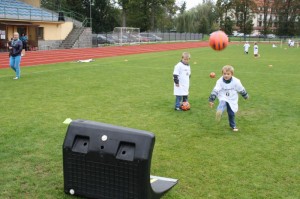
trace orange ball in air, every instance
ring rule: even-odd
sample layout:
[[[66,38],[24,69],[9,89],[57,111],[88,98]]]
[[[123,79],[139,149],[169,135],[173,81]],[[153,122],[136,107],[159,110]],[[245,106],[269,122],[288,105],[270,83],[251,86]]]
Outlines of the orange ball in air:
[[[216,31],[214,32],[210,35],[209,42],[210,47],[215,50],[218,51],[224,50],[227,47],[228,43],[228,36],[222,31]]]

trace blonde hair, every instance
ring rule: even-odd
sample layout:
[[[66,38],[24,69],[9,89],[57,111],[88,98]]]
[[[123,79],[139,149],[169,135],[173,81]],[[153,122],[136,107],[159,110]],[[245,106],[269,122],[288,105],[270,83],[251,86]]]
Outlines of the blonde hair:
[[[222,74],[225,70],[227,72],[228,71],[232,73],[233,74],[234,73],[234,69],[233,66],[229,65],[224,65],[226,66],[223,66],[222,70]]]
[[[189,58],[190,60],[191,56],[189,52],[183,52],[182,54],[182,58]]]

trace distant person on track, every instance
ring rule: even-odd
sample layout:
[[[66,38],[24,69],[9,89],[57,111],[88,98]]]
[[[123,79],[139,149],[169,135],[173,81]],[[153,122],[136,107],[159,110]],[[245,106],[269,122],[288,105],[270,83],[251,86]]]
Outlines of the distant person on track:
[[[15,32],[13,35],[13,39],[11,42],[10,46],[8,47],[10,51],[10,67],[15,71],[16,75],[13,79],[17,80],[20,79],[20,69],[21,55],[23,47],[22,41],[19,38],[19,33]]]

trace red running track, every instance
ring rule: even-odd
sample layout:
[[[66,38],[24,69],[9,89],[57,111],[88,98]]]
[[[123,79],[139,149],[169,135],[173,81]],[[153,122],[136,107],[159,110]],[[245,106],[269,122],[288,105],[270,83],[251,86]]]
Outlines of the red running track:
[[[182,42],[180,43],[154,44],[150,44],[129,46],[116,46],[106,47],[92,48],[70,49],[57,50],[41,51],[30,51],[26,52],[26,56],[22,57],[21,66],[30,66],[55,63],[73,61],[95,58],[99,58],[117,56],[135,54],[175,50],[194,48],[205,47],[209,46],[207,42]],[[9,62],[8,53],[0,53],[0,68],[5,68],[9,67]]]

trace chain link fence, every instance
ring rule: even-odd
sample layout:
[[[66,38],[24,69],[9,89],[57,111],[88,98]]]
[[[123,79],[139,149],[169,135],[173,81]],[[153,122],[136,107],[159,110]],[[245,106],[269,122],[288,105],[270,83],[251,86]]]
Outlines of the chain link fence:
[[[117,39],[114,37],[112,33],[105,33],[93,34],[93,47],[95,47],[107,45],[129,45],[139,43],[147,43],[166,42],[187,41],[198,41],[203,40],[203,34],[199,33],[183,33],[169,32],[163,33],[147,32],[143,32],[138,34],[138,40],[133,40],[129,37],[123,36],[121,43],[119,38]]]

